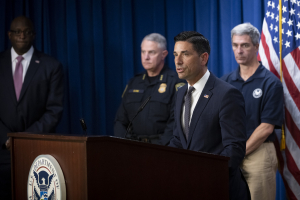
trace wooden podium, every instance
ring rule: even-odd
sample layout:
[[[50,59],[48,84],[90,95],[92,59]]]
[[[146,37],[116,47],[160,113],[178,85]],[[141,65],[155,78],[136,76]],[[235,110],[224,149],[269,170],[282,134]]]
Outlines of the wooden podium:
[[[90,137],[21,133],[9,133],[8,136],[11,137],[12,151],[12,177],[13,197],[18,200],[27,198],[27,181],[30,168],[35,158],[42,154],[48,154],[53,156],[58,162],[62,169],[66,183],[66,196],[68,200],[107,199],[140,199],[144,200],[149,199],[199,199],[204,200],[229,199],[229,191],[228,162],[229,158],[215,155],[173,148],[107,136]]]

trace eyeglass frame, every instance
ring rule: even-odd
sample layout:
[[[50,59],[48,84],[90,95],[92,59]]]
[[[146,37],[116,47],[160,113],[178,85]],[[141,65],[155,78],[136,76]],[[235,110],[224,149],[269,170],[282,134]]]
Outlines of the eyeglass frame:
[[[30,31],[26,30],[27,31],[15,30],[10,30],[10,32],[17,36],[20,36],[22,33],[26,36],[31,36],[35,34],[35,32],[34,31]]]

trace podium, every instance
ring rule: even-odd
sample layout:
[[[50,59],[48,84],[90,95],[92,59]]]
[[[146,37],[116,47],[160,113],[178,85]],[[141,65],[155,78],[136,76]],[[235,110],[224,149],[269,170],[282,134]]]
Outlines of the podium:
[[[200,199],[202,200],[229,199],[229,191],[228,162],[229,158],[210,154],[156,145],[108,136],[95,136],[90,137],[43,134],[21,133],[9,133],[12,147],[12,177],[13,199],[26,199],[27,195],[27,181],[30,168],[35,158],[42,154],[48,154],[53,156],[58,162],[63,172],[66,184],[66,197],[70,200],[78,199],[82,200],[91,199],[180,199]]]

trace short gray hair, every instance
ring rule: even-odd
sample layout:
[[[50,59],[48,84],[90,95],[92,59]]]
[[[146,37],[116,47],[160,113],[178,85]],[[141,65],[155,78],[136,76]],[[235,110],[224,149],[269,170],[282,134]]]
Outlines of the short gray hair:
[[[255,27],[250,23],[245,23],[235,26],[231,31],[231,42],[234,35],[249,35],[252,41],[253,45],[259,44],[260,34],[257,28]]]
[[[167,43],[165,37],[160,34],[156,33],[151,33],[153,34],[150,34],[144,37],[143,41],[142,42],[145,40],[150,41],[152,41],[158,43],[158,47],[162,49],[162,50],[166,50],[167,49],[166,45],[167,47]]]

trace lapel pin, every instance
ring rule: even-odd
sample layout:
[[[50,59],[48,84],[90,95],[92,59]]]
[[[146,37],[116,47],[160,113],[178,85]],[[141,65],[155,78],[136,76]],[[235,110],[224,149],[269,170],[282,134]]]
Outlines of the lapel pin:
[[[40,61],[38,60],[34,61],[37,63],[40,63]]]
[[[210,98],[208,97],[210,96],[205,94],[204,97],[206,98]]]

